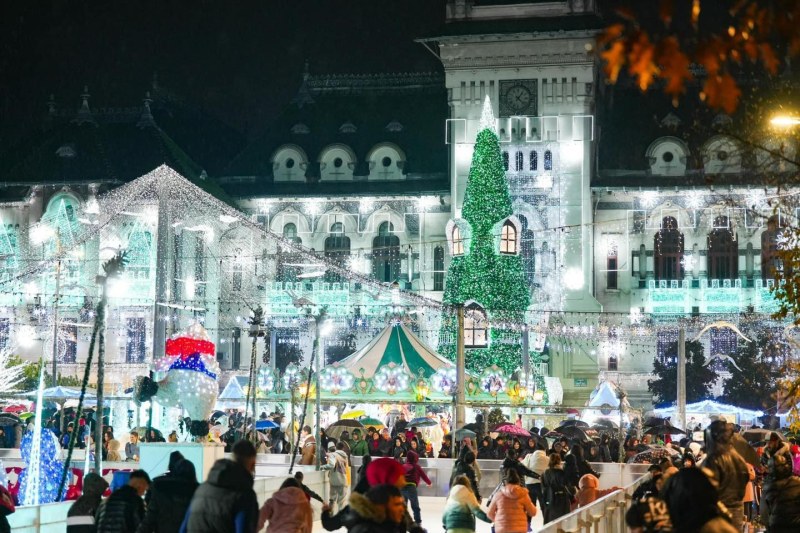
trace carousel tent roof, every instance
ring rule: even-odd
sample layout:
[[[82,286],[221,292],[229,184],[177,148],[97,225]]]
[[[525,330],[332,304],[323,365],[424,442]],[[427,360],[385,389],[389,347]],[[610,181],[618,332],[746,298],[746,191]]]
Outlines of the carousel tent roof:
[[[372,378],[378,369],[391,363],[405,368],[408,373],[414,376],[419,376],[421,372],[425,377],[429,377],[442,367],[452,366],[452,363],[438,354],[429,347],[404,325],[398,323],[386,327],[370,342],[365,346],[351,355],[334,365],[344,367],[354,374],[358,376],[363,368],[363,377]]]
[[[589,402],[587,403],[587,407],[601,407],[605,405],[615,408],[619,408],[619,399],[617,395],[618,389],[617,385],[615,383],[608,381],[601,381],[590,396]],[[627,398],[624,402],[625,407],[630,407]]]
[[[692,413],[715,414],[737,414],[746,418],[753,418],[763,416],[764,412],[756,410],[752,410],[718,402],[711,400],[706,400],[686,405],[686,413]],[[663,416],[670,413],[674,414],[676,410],[676,406],[675,405],[663,408],[653,410],[659,416]]]

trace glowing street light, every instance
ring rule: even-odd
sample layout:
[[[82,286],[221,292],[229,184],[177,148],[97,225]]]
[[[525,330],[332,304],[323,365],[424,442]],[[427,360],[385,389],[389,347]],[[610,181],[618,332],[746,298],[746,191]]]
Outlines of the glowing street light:
[[[770,119],[770,124],[775,127],[782,128],[787,128],[794,127],[800,125],[800,117],[791,115],[777,115]]]

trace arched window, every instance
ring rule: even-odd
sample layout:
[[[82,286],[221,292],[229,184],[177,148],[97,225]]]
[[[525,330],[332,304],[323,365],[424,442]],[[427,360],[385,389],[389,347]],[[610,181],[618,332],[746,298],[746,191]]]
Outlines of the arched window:
[[[336,222],[331,227],[329,236],[325,239],[324,246],[324,255],[326,259],[335,263],[344,268],[350,255],[350,238],[344,235],[344,228],[342,222]],[[332,282],[341,282],[341,276],[330,271],[325,274],[325,281]]]
[[[532,171],[537,171],[538,169],[538,155],[537,151],[531,151],[529,157],[529,170]]]
[[[460,256],[464,254],[464,244],[463,239],[460,228],[458,226],[454,226],[452,232],[452,244],[453,256]]]
[[[681,280],[684,276],[684,268],[683,264],[684,252],[684,235],[679,231],[677,220],[673,217],[665,217],[662,221],[661,228],[655,235],[654,240],[654,272],[656,280]]]
[[[482,307],[475,303],[470,303],[464,310],[464,342],[465,348],[485,348],[488,344],[488,322],[486,313]]]
[[[445,270],[444,265],[444,249],[441,245],[434,248],[433,260],[434,262],[433,268],[434,272],[433,277],[433,291],[444,291],[444,286]]]
[[[520,220],[522,231],[521,230],[520,246],[526,281],[530,285],[533,283],[535,274],[535,255],[536,257],[535,243],[533,231],[529,227],[529,223],[526,216],[520,214],[516,216]]]
[[[780,253],[779,242],[782,234],[785,230],[785,224],[779,220],[779,215],[772,215],[767,222],[767,229],[761,234],[761,275],[763,280],[778,278],[784,272],[784,265]]]
[[[524,167],[523,154],[521,151],[517,151],[515,155],[515,170],[519,172],[524,170]]]
[[[709,234],[707,238],[707,269],[708,279],[717,280],[735,279],[738,275],[738,262],[739,256],[737,242],[734,235],[729,228],[729,220],[727,216],[717,216],[714,221],[714,228]]]
[[[511,221],[506,220],[504,223],[501,230],[500,249],[500,254],[511,254],[515,255],[518,253],[517,240],[517,230]]]
[[[373,276],[380,281],[387,282],[393,282],[399,277],[400,271],[400,242],[398,237],[393,234],[394,229],[392,223],[387,221],[380,224],[378,231],[378,235],[373,239],[372,257],[373,267]]]
[[[295,223],[286,223],[282,231],[282,235],[285,239],[299,244],[303,241],[297,236],[298,232],[297,227]]]
[[[548,171],[552,170],[552,153],[549,149],[544,152],[544,171]]]
[[[509,154],[507,151],[503,151],[502,154],[503,161],[504,171],[508,171],[509,169]]]

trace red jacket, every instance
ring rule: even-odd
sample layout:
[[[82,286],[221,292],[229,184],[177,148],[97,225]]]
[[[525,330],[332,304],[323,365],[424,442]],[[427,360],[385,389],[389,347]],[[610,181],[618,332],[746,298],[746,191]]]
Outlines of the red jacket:
[[[418,486],[421,480],[425,481],[427,485],[431,486],[431,481],[419,465],[418,462],[418,454],[413,451],[409,451],[406,460],[406,462],[403,466],[405,476],[406,484],[411,485]]]

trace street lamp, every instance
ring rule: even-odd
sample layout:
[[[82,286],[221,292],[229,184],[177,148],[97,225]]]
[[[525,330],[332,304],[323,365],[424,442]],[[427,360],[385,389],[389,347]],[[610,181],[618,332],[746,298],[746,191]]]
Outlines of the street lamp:
[[[770,123],[773,127],[782,128],[789,128],[794,127],[800,125],[800,117],[791,115],[776,115],[770,119]]]

